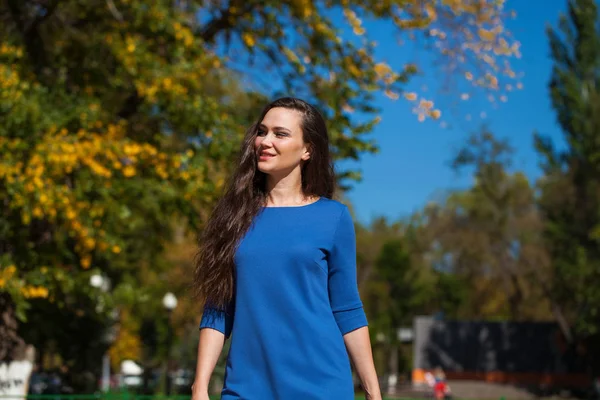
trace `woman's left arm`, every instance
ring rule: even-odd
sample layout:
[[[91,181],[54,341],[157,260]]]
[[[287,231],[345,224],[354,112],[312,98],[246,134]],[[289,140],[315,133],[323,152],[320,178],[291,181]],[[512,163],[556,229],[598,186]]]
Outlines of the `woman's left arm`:
[[[349,355],[353,365],[360,380],[366,396],[366,400],[382,400],[378,379],[374,365],[368,327],[364,326],[348,333],[344,335],[344,341]]]
[[[369,337],[368,324],[358,290],[356,271],[356,239],[352,217],[345,205],[339,217],[334,236],[333,244],[329,256],[329,262],[328,281],[330,302],[334,316],[344,340],[348,354],[358,374],[367,396],[367,400],[381,400],[381,395],[378,380],[374,365]]]

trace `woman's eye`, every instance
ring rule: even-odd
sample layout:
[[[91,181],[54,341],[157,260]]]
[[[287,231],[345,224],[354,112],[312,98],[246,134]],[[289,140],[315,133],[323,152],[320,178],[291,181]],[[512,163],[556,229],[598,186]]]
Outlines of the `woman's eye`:
[[[266,132],[262,130],[259,130],[257,133],[258,136],[265,136],[266,134]]]
[[[278,137],[284,137],[288,135],[282,132],[277,132],[274,134]]]

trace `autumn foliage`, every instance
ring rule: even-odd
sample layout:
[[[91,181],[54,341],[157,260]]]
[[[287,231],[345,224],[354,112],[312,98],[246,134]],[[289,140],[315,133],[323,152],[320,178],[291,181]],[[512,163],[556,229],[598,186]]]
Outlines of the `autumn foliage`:
[[[114,283],[99,312],[145,302],[157,305],[156,293],[163,292],[171,265],[161,256],[165,243],[171,241],[176,225],[197,232],[222,188],[243,131],[267,98],[284,93],[305,97],[319,106],[329,121],[335,159],[358,159],[362,153],[377,151],[376,142],[367,136],[379,119],[373,96],[381,91],[393,99],[404,96],[420,120],[441,118],[442,110],[420,94],[406,89],[416,71],[443,73],[464,92],[481,89],[502,95],[518,79],[507,60],[519,55],[519,43],[510,36],[503,23],[511,16],[500,0],[275,1],[233,0],[228,2],[109,0],[102,1],[8,0],[0,4],[0,208],[0,291],[7,292],[17,307],[18,318],[26,320],[32,300],[71,310],[77,315],[95,312],[97,299],[103,296],[88,285],[91,274],[104,274]],[[445,68],[440,71],[424,64],[391,65],[375,56],[376,43],[369,39],[368,21],[386,23],[404,38],[424,37]],[[359,177],[357,171],[341,171],[340,180]],[[367,118],[354,118],[356,112]]]

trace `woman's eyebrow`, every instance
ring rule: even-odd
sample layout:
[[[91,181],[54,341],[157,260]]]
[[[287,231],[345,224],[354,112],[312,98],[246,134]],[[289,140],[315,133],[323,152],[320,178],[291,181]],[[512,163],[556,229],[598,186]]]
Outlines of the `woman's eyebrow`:
[[[272,128],[274,129],[272,130],[283,130],[288,132],[291,133],[291,130],[287,128],[278,126],[276,126]],[[265,124],[261,124],[260,123],[259,128],[264,129],[268,129]]]

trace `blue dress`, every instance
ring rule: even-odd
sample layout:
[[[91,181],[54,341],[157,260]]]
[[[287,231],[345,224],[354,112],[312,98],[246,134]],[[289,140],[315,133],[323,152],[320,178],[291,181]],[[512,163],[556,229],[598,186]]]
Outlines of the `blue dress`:
[[[353,400],[354,396],[350,362],[343,339],[344,334],[368,325],[357,288],[355,232],[351,216],[346,206],[334,200],[322,198],[311,204],[295,207],[266,207],[257,215],[252,226],[240,243],[235,258],[235,299],[225,312],[205,306],[200,327],[219,330],[231,339],[221,399],[268,400]]]

